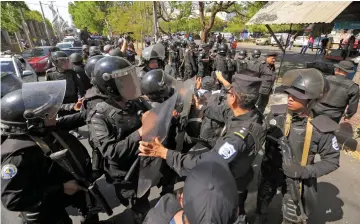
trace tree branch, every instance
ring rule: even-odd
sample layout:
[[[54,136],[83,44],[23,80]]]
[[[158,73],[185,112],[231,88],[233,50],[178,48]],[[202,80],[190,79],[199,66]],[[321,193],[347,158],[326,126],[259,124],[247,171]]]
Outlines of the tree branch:
[[[204,2],[199,2],[199,12],[200,22],[203,28],[205,28],[205,21],[204,10],[205,12]]]

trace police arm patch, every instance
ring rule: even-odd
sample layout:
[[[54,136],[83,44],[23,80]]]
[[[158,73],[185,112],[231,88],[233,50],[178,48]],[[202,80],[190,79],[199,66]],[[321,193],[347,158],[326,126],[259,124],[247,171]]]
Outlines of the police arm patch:
[[[336,136],[335,135],[332,139],[332,146],[334,150],[338,151],[339,149],[339,148]]]
[[[1,170],[1,175],[2,179],[7,180],[11,179],[12,178],[17,174],[17,167],[15,165],[11,164],[7,164],[3,166]]]
[[[219,149],[218,151],[219,155],[220,155],[226,160],[233,156],[236,152],[236,151],[233,145],[228,143],[229,142],[225,142]]]

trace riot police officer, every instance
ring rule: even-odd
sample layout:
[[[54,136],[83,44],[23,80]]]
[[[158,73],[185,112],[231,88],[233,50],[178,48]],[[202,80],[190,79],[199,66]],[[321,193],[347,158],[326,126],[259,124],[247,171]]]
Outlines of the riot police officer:
[[[118,48],[113,48],[115,49],[111,49],[109,52],[109,56],[112,56],[125,57],[125,54]]]
[[[198,57],[198,76],[201,77],[210,76],[210,62],[209,55],[205,52],[207,51],[200,51]]]
[[[114,184],[117,197],[124,206],[130,206],[137,221],[141,222],[149,208],[148,193],[140,198],[136,198],[137,180],[137,175],[132,175],[129,181],[125,181],[124,178],[127,172],[136,159],[136,154],[138,147],[138,143],[142,137],[141,120],[137,112],[136,105],[131,102],[135,100],[141,95],[141,91],[136,73],[135,67],[124,58],[108,56],[101,59],[96,63],[92,77],[93,85],[97,87],[101,94],[108,96],[106,100],[97,104],[89,113],[87,120],[90,135],[89,140],[91,146],[99,151],[104,160],[103,165],[107,182]]]
[[[252,56],[251,54],[253,60],[260,60],[261,52],[260,50],[256,49],[255,48],[252,52]]]
[[[51,47],[50,49],[49,47],[49,52],[48,56],[47,63],[45,70],[46,72],[48,69],[52,69],[53,72],[54,68],[53,70],[54,67],[54,64],[53,64],[51,56],[52,52],[60,51],[61,50],[57,47]]]
[[[21,212],[21,217],[24,223],[37,223],[41,224],[56,223],[72,223],[70,218],[65,209],[67,206],[72,205],[79,208],[82,215],[86,216],[88,211],[86,207],[85,193],[80,190],[86,190],[77,183],[71,175],[50,159],[49,153],[57,151],[59,146],[56,144],[48,143],[49,147],[45,154],[44,144],[35,139],[43,139],[50,138],[50,134],[55,133],[70,147],[68,150],[76,149],[76,151],[85,153],[83,158],[86,160],[86,150],[78,140],[67,132],[63,132],[52,128],[56,120],[56,114],[64,97],[66,85],[64,80],[61,81],[36,83],[24,83],[21,89],[16,90],[6,95],[1,101],[1,133],[9,136],[2,145],[1,156],[1,200],[5,208],[11,211]],[[88,219],[81,223],[90,223]]]
[[[80,78],[81,83],[82,83],[85,90],[85,91],[92,87],[91,86],[91,85],[89,77],[86,74],[84,68],[83,60],[82,56],[78,53],[72,53],[69,58],[73,66],[73,70],[77,73]]]
[[[66,91],[63,103],[72,103],[77,102],[78,98],[84,96],[85,92],[85,90],[80,78],[75,71],[71,69],[71,63],[68,57],[65,52],[59,51],[52,53],[51,57],[56,67],[56,71],[50,72],[46,74],[47,78],[48,81],[57,80],[66,80]]]
[[[328,85],[322,73],[316,69],[298,69],[296,78],[292,83],[291,87],[285,90],[288,95],[288,103],[283,105],[271,106],[271,111],[268,116],[266,121],[268,128],[267,138],[265,146],[265,154],[261,166],[261,174],[257,200],[256,219],[255,223],[266,223],[266,218],[270,202],[277,191],[278,187],[282,187],[282,193],[284,194],[282,207],[284,223],[302,223],[314,208],[317,200],[316,195],[316,178],[323,176],[335,170],[339,167],[339,160],[340,152],[336,137],[333,132],[339,128],[338,124],[325,115],[313,116],[311,109],[326,93]],[[321,160],[318,162],[314,162],[315,154],[320,154]],[[288,189],[296,189],[293,191]],[[300,189],[298,185],[302,186]]]
[[[265,138],[265,130],[262,126],[262,120],[263,116],[258,112],[255,106],[258,91],[262,81],[258,78],[245,75],[237,75],[233,76],[232,84],[227,83],[223,85],[227,87],[227,105],[217,106],[203,106],[204,116],[224,122],[227,128],[223,132],[221,136],[217,141],[215,145],[209,153],[217,153],[228,162],[231,171],[236,181],[239,200],[239,216],[241,216],[238,223],[247,223],[245,214],[244,205],[247,195],[247,186],[253,178],[253,171],[251,165]],[[154,156],[166,159],[167,164],[175,170],[179,175],[184,176],[204,158],[207,153],[196,155],[182,154],[176,151],[164,148],[159,141],[155,140],[154,142],[141,142],[140,147],[141,155],[146,156]],[[197,107],[199,107],[198,103],[195,99]]]
[[[259,93],[259,98],[257,104],[257,106],[260,112],[264,112],[265,109],[268,103],[271,92],[276,78],[275,69],[275,62],[277,55],[277,53],[273,52],[269,52],[268,54],[267,52],[266,60],[262,62],[261,63],[259,67],[259,71],[261,75],[262,83]]]
[[[171,76],[165,73],[163,70],[159,69],[155,69],[146,73],[143,77],[140,83],[141,88],[141,92],[152,102],[162,103],[163,102],[167,99],[174,93],[175,79]]]
[[[343,115],[345,120],[349,120],[357,111],[359,100],[359,86],[351,80],[346,77],[348,73],[353,72],[354,64],[350,61],[342,61],[339,63],[334,65],[335,67],[335,75],[333,76],[331,75],[326,77],[330,85],[330,89],[326,96],[321,99],[317,105],[313,109],[316,114],[324,114],[328,116],[336,122],[339,123]]]
[[[228,60],[226,56],[227,56],[228,50],[228,45],[225,43],[221,43],[218,49],[218,52],[214,60],[213,67],[213,71],[221,71],[225,79],[229,82],[231,81],[229,74]]]
[[[236,63],[235,59],[236,51],[235,49],[231,49],[229,52],[227,59],[227,65],[229,73],[229,80],[231,80],[233,75],[235,74],[236,70]]]
[[[243,71],[241,70],[247,69],[247,63],[246,59],[247,55],[247,51],[245,50],[240,50],[237,52],[236,59],[236,72],[240,74]]]
[[[101,52],[98,46],[91,46],[89,49],[89,58],[97,55],[101,55]]]
[[[171,75],[172,77],[177,78],[178,78],[179,57],[179,55],[176,43],[174,41],[169,44],[169,59],[168,63],[165,67],[165,72]]]
[[[86,44],[85,43],[82,47],[82,56],[85,61],[88,59],[89,55],[89,46]]]
[[[185,54],[187,46],[188,45],[186,40],[182,40],[180,43],[178,50],[179,52],[179,58],[180,62],[179,71],[179,75],[184,81],[184,72],[185,66],[184,68]]]
[[[183,79],[186,80],[196,75],[197,71],[197,66],[195,60],[195,43],[193,42],[191,42],[185,51],[184,58],[184,74]]]
[[[142,51],[142,57],[143,61],[145,64],[143,68],[139,73],[138,76],[139,80],[141,80],[143,75],[144,75],[149,71],[155,69],[164,69],[165,63],[164,65],[165,53],[165,48],[161,43],[157,43],[157,44],[150,46],[146,48]]]

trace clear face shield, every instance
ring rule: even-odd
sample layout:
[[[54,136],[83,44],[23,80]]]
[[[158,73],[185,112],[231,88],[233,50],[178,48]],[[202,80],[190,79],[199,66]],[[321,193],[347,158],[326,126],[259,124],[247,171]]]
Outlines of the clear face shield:
[[[24,116],[27,120],[36,119],[36,118],[44,120],[45,119],[51,119],[56,117],[58,111],[62,104],[65,95],[66,87],[66,80],[61,80],[59,81],[37,82],[27,83],[23,83],[22,88],[22,96],[24,103],[25,111]]]
[[[122,97],[125,101],[134,100],[141,96],[141,90],[139,82],[137,76],[136,71],[136,67],[132,65],[123,69],[117,70],[113,72],[112,73],[112,74],[105,73],[103,76],[104,80],[109,80],[110,78],[114,79],[116,86],[118,91]]]
[[[56,67],[59,69],[64,71],[69,70],[73,67],[72,66],[70,59],[67,57],[60,57],[56,59]]]

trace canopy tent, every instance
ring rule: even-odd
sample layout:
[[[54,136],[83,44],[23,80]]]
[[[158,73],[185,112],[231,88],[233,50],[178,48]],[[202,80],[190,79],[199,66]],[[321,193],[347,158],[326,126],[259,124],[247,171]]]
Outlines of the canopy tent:
[[[246,25],[265,24],[269,25],[274,24],[300,24],[323,23],[330,23],[334,21],[336,17],[348,7],[351,3],[351,1],[341,2],[343,1],[333,2],[298,2],[287,1],[285,2],[269,2],[261,9],[248,21]]]
[[[283,53],[282,59],[280,64],[279,75],[285,52],[285,50],[271,29],[270,25],[290,24],[290,31],[292,24],[327,24],[342,21],[353,21],[360,20],[360,15],[359,10],[360,6],[359,2],[346,1],[328,2],[323,1],[319,2],[308,1],[304,2],[300,1],[279,1],[275,2],[269,2],[260,9],[245,25],[252,25],[261,24],[265,25]]]

